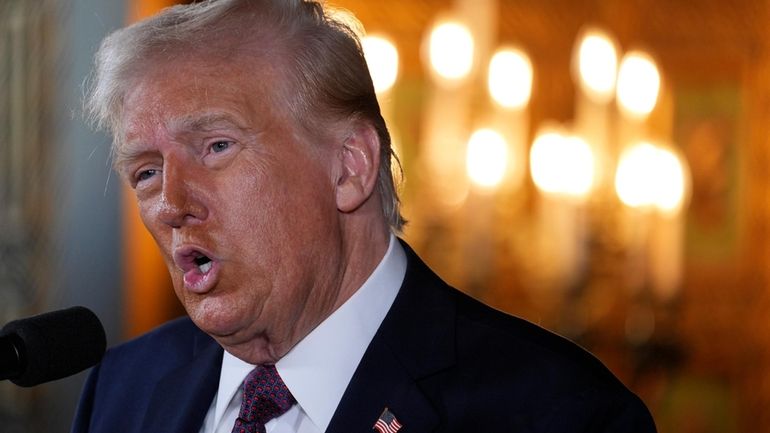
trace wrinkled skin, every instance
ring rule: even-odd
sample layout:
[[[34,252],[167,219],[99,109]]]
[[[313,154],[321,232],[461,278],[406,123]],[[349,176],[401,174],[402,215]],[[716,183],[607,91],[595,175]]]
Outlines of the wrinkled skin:
[[[125,98],[121,120],[122,129],[115,164],[124,179],[134,188],[143,222],[157,242],[168,267],[176,294],[194,322],[234,355],[250,363],[275,362],[353,294],[380,260],[387,246],[387,231],[380,216],[379,199],[374,191],[370,164],[376,172],[377,155],[364,155],[366,145],[376,146],[367,126],[354,128],[344,121],[311,138],[274,102],[280,100],[268,84],[280,74],[265,66],[255,73],[253,68],[189,62],[183,66],[154,65],[135,80]],[[204,255],[212,261],[210,270],[200,270],[194,259]]]

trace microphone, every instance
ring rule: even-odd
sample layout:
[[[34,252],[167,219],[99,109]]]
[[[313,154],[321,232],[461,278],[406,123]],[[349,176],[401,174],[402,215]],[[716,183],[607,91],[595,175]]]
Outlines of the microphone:
[[[28,318],[16,320],[8,323],[0,331],[0,380],[10,379],[16,385],[29,387],[70,376],[94,365],[100,361],[106,349],[106,339],[103,327],[97,316],[86,307],[72,307],[67,309],[46,313]]]

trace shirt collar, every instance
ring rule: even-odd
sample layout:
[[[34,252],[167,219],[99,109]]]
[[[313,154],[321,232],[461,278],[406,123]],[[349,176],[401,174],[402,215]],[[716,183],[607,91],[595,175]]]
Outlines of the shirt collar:
[[[248,374],[253,370],[255,366],[245,362],[225,351],[223,357],[218,388],[218,392],[216,397],[215,420],[214,425],[218,425],[235,393],[239,390],[242,383]]]
[[[348,300],[297,344],[281,359],[276,363],[277,370],[297,401],[299,405],[320,431],[325,431],[364,353],[396,297],[406,272],[406,256],[395,236],[391,234],[388,249],[381,261],[366,281]],[[244,378],[255,367],[225,352],[223,360],[215,418],[220,419],[232,397],[239,388]]]

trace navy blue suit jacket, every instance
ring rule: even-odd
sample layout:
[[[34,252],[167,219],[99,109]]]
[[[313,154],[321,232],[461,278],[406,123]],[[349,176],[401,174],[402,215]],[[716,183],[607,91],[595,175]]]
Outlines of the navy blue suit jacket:
[[[441,280],[406,246],[408,261],[406,276],[397,298],[369,346],[326,431],[333,433],[370,432],[383,409],[387,406],[403,426],[399,433],[448,432],[597,432],[638,433],[655,431],[654,423],[644,404],[612,375],[597,359],[572,343],[526,321],[496,311],[449,287]],[[93,369],[85,385],[72,432],[116,433],[120,432],[197,433],[216,391],[223,352],[220,346],[185,318],[170,323],[138,339],[109,350],[100,364]]]

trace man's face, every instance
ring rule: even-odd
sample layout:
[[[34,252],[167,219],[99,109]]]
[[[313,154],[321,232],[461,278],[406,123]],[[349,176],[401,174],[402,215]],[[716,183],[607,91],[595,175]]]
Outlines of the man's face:
[[[254,363],[277,360],[336,307],[344,268],[340,222],[335,201],[335,177],[338,170],[334,139],[310,143],[280,107],[271,106],[270,83],[277,75],[264,68],[248,71],[231,66],[190,64],[154,66],[140,78],[126,95],[122,117],[123,139],[117,154],[117,166],[122,175],[135,190],[141,216],[160,248],[173,280],[174,290],[194,322],[232,353]]]

